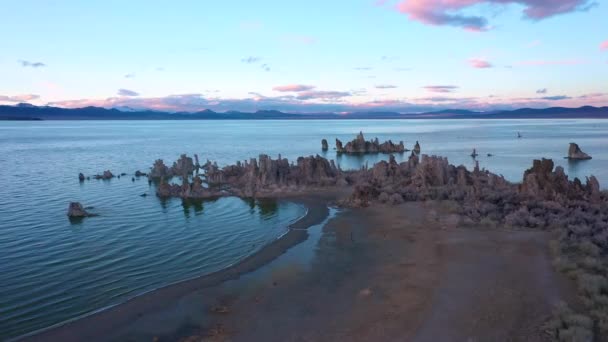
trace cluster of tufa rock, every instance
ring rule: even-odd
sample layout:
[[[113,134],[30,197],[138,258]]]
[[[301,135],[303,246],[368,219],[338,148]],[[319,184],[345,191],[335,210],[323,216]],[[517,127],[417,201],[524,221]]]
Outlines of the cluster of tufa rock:
[[[161,158],[155,161],[148,175],[149,178],[154,180],[169,179],[175,176],[187,177],[191,175],[200,168],[198,165],[198,163],[195,165],[192,158],[184,154],[182,154],[178,160],[174,162],[172,167],[167,167]]]
[[[161,197],[176,197],[194,199],[210,198],[225,195],[232,195],[243,197],[268,196],[274,194],[307,190],[313,187],[323,187],[339,185],[346,185],[345,180],[341,177],[342,173],[340,169],[335,166],[334,162],[318,156],[300,157],[295,164],[280,156],[275,160],[266,155],[260,155],[258,159],[253,158],[249,161],[240,162],[220,168],[216,163],[207,162],[204,166],[207,187],[203,186],[203,178],[195,176],[190,184],[188,177],[183,177],[182,184],[170,184],[166,182],[167,176],[160,176],[161,181],[156,194]],[[170,169],[165,169],[162,173],[156,175],[171,175]],[[161,165],[157,160],[156,167]]]
[[[407,151],[402,140],[397,145],[390,140],[380,143],[377,138],[371,141],[366,141],[361,131],[355,139],[349,142],[345,145],[338,139],[336,139],[336,149],[337,153],[354,154],[377,153],[402,153]]]
[[[258,159],[253,158],[248,162],[238,162],[234,165],[228,165],[221,169],[214,163],[208,166],[206,172],[207,181],[210,187],[218,187],[226,189],[229,193],[243,197],[263,196],[272,194],[304,190],[316,187],[323,187],[339,185],[346,185],[340,169],[336,167],[335,163],[319,156],[299,157],[295,164],[280,156],[275,160],[266,155],[260,155]]]
[[[183,177],[181,185],[177,184],[170,184],[166,182],[164,178],[162,178],[157,190],[157,195],[162,198],[177,197],[188,199],[203,199],[221,196],[221,193],[217,190],[212,190],[203,186],[203,181],[199,175],[192,178],[192,183],[190,183],[187,177]]]

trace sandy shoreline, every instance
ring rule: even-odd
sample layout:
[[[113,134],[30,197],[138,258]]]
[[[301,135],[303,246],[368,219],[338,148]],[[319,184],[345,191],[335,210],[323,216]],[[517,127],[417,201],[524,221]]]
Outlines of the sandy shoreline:
[[[287,199],[306,205],[309,213],[294,225],[288,234],[242,262],[223,271],[156,290],[109,309],[26,338],[26,341],[216,341],[363,341],[512,340],[545,341],[550,339],[541,327],[549,318],[555,304],[561,300],[576,305],[576,297],[569,281],[552,269],[549,248],[550,234],[542,231],[503,229],[499,227],[465,226],[450,212],[449,205],[439,202],[411,202],[396,206],[377,205],[362,209],[346,209],[331,217],[327,204],[337,199],[341,194],[333,193],[320,196],[307,194]]]
[[[283,236],[264,247],[259,251],[235,264],[214,273],[172,284],[146,293],[119,304],[51,327],[16,338],[19,341],[47,341],[51,340],[72,341],[104,341],[109,331],[113,331],[122,324],[136,320],[145,313],[156,310],[190,292],[219,284],[257,269],[263,265],[278,257],[291,247],[305,240],[308,234],[306,228],[319,223],[326,219],[329,213],[328,203],[336,199],[336,195],[332,193],[320,195],[305,194],[294,196],[285,196],[280,199],[286,200],[306,206],[307,210],[305,215],[289,226],[289,230]]]

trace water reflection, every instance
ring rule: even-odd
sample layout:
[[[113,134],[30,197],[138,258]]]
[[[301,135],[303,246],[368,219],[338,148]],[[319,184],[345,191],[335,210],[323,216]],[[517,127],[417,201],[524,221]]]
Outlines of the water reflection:
[[[202,214],[204,206],[202,200],[184,199],[183,198],[182,203],[182,204],[184,215],[187,218],[191,217],[190,216],[191,209],[193,209],[195,215],[199,215]]]
[[[259,209],[259,212],[262,218],[265,218],[273,216],[277,213],[278,209],[278,204],[277,200],[271,199],[260,199],[256,201]]]
[[[242,198],[242,200],[249,205],[251,214],[254,214],[257,206],[258,211],[262,219],[269,218],[275,216],[278,211],[279,207],[278,201],[276,199],[266,198],[257,199],[253,198]]]
[[[589,160],[579,160],[567,159],[567,174],[571,177],[568,177],[572,180],[575,178],[583,178],[590,176],[589,174],[584,174],[583,170],[587,169],[585,164],[589,162]]]

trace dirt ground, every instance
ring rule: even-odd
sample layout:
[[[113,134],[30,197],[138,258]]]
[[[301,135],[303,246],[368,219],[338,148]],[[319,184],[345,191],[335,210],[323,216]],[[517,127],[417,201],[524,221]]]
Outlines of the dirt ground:
[[[476,227],[458,227],[457,218],[433,203],[410,203],[398,207],[382,206],[343,213],[326,225],[310,269],[283,266],[271,272],[269,277],[244,285],[223,287],[216,292],[220,307],[226,308],[227,312],[214,314],[201,330],[190,336],[191,340],[271,341],[544,341],[550,339],[542,328],[557,301],[570,299],[573,293],[567,281],[553,271],[548,245],[549,237],[547,232],[523,231]]]

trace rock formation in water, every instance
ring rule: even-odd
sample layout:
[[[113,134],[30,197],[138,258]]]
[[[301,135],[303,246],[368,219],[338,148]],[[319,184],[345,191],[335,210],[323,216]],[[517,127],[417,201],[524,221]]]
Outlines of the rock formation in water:
[[[321,143],[322,147],[322,151],[327,151],[328,149],[328,143],[326,139],[322,139]]]
[[[381,143],[380,144],[377,138],[371,141],[366,141],[361,131],[355,139],[349,142],[344,147],[340,140],[336,139],[336,149],[338,153],[353,154],[378,153],[401,153],[406,151],[402,140],[399,144],[394,144],[391,140]]]
[[[200,166],[195,165],[192,158],[187,156],[186,154],[182,154],[178,160],[173,163],[172,167],[167,167],[162,159],[156,160],[148,175],[149,178],[154,180],[169,179],[175,176],[186,177],[191,175],[200,168]]]
[[[157,195],[162,198],[177,197],[185,199],[204,199],[222,196],[218,190],[213,190],[203,187],[203,180],[198,176],[194,176],[191,184],[186,177],[182,179],[182,184],[170,184],[166,182],[164,178],[162,178],[157,190]]]
[[[107,170],[100,175],[99,174],[94,176],[95,179],[110,180],[108,179],[114,178],[114,176],[111,171]]]
[[[81,203],[77,202],[71,202],[69,205],[67,214],[69,217],[76,218],[81,218],[91,216],[84,208]]]
[[[78,177],[80,182],[83,182],[85,179],[85,177],[83,173],[79,173]]]
[[[170,170],[164,163],[162,159],[159,159],[154,162],[153,166],[148,174],[149,179],[154,179],[159,180],[163,178],[171,178],[172,174]]]
[[[420,145],[418,141],[417,140],[413,149],[413,152],[417,153],[415,154],[420,154],[421,150],[421,149]]]
[[[221,169],[215,164],[211,164],[206,171],[206,176],[208,184],[213,187],[224,187],[231,193],[243,197],[254,197],[258,195],[304,190],[315,187],[323,187],[344,184],[345,180],[341,176],[341,170],[335,166],[334,162],[318,156],[300,157],[295,164],[290,164],[287,159],[279,157],[276,161],[266,155],[260,155],[258,159],[253,158],[249,161],[226,166]]]
[[[187,156],[186,154],[182,154],[179,159],[175,162],[170,170],[172,174],[176,176],[180,176],[184,177],[192,174],[196,169],[192,158]]]
[[[142,177],[147,176],[147,174],[138,170],[135,173],[135,177]]]
[[[566,158],[573,160],[585,160],[592,159],[592,157],[586,153],[582,151],[576,143],[570,143],[568,153],[568,157]]]

